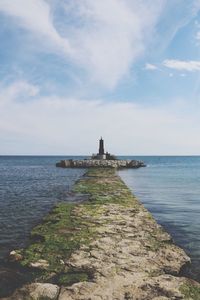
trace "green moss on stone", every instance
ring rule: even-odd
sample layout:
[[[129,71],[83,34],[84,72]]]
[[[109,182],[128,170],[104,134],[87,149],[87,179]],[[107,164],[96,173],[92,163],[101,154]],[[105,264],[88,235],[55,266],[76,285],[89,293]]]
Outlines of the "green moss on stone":
[[[105,213],[105,204],[117,204],[131,207],[137,211],[138,204],[131,192],[115,172],[114,168],[92,168],[75,184],[74,191],[83,194],[88,194],[88,200],[79,204],[61,203],[56,206],[44,219],[42,223],[37,226],[32,230],[31,237],[31,243],[23,252],[23,259],[20,263],[25,267],[42,260],[46,260],[46,266],[33,269],[33,277],[37,280],[48,282],[55,274],[59,277],[60,284],[76,281],[87,280],[87,274],[83,273],[69,273],[64,272],[65,268],[65,263],[70,257],[72,253],[84,245],[88,247],[91,241],[95,239],[99,233],[96,232],[97,223]]]
[[[74,283],[79,282],[88,281],[89,277],[87,273],[83,272],[67,272],[69,273],[61,274],[59,277],[57,283],[60,285],[68,286],[73,284]]]
[[[187,284],[183,284],[180,288],[181,293],[184,295],[184,299],[187,300],[200,300],[200,287],[196,285],[193,283],[189,283]]]
[[[89,195],[89,203],[92,204],[100,204],[100,205],[104,204],[113,203],[123,205],[129,205],[131,206],[139,204],[133,199],[135,199],[131,192],[119,177],[115,173],[115,169],[103,168],[97,169],[92,169],[87,172],[87,177],[83,178],[77,182],[74,187],[74,191],[80,193]]]
[[[49,265],[45,270],[41,272],[41,276],[44,280],[49,277],[49,273],[54,272],[58,273],[63,271],[64,266],[62,262],[70,257],[71,253],[78,249],[80,245],[87,244],[92,237],[92,230],[88,227],[86,222],[81,221],[81,218],[75,215],[73,212],[75,205],[65,203],[61,203],[45,218],[41,224],[34,228],[31,234],[33,241],[36,236],[36,241],[30,244],[28,248],[24,250],[23,257],[25,258],[20,262],[24,266],[29,266],[33,263],[37,262],[40,260],[46,260]]]

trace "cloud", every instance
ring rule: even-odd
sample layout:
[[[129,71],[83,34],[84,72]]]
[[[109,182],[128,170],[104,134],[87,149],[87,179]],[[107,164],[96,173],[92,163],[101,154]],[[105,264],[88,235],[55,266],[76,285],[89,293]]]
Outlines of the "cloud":
[[[190,72],[195,71],[199,71],[200,69],[200,61],[189,61],[173,60],[164,60],[163,65],[168,68],[173,69],[180,71],[186,71]]]
[[[167,106],[151,108],[124,102],[106,103],[100,100],[95,100],[91,101],[78,99],[52,96],[46,97],[37,94],[34,101],[29,101],[32,91],[33,86],[28,83],[23,84],[16,82],[7,87],[1,87],[0,102],[0,137],[1,141],[0,148],[0,154],[90,154],[97,151],[97,143],[98,139],[101,135],[105,138],[106,146],[106,150],[118,154],[192,154],[200,152],[200,142],[197,138],[200,129],[199,116],[194,114],[189,115],[188,108],[183,108],[182,102]],[[20,101],[21,94],[26,101]],[[16,97],[13,93],[17,90]]]
[[[109,89],[114,89],[121,79],[128,74],[132,66],[138,58],[143,55],[148,44],[155,32],[155,28],[164,6],[166,0],[159,0],[149,1],[143,0],[139,1],[135,0],[106,0],[96,1],[90,0],[61,2],[54,5],[52,1],[38,0],[18,0],[12,1],[0,0],[0,11],[15,18],[17,25],[36,35],[43,37],[45,50],[52,51],[64,55],[66,59],[77,67],[85,71],[88,76],[87,79],[92,83],[96,83]],[[62,16],[56,12],[62,9]],[[51,44],[51,47],[47,47],[46,43]]]
[[[147,1],[131,1],[109,0],[95,1],[89,0],[85,1],[85,5],[86,12],[81,12],[82,18],[87,19],[87,27],[80,30],[81,50],[78,54],[81,63],[90,72],[90,78],[105,85],[109,88],[114,88],[121,78],[128,74],[132,66],[141,55],[143,55],[150,40],[153,34],[163,6],[164,1],[157,1],[153,2]]]
[[[195,36],[195,38],[197,41],[197,45],[199,46],[200,37],[200,33],[199,28],[200,28],[200,24],[198,22],[198,25],[196,24],[198,28],[198,30]]]
[[[195,28],[197,31],[195,37],[195,38],[197,41],[197,45],[199,45],[200,37],[200,24],[198,20],[195,20],[194,25],[195,23]],[[200,7],[200,0],[199,2],[199,9]]]
[[[186,25],[197,13],[200,7],[199,1],[193,0],[189,3],[182,4],[182,0],[177,0],[170,3],[166,0],[156,0],[152,1],[148,0],[103,0],[99,1],[89,0],[47,1],[49,0],[16,0],[12,1],[4,0],[0,0],[0,11],[13,19],[14,23],[9,21],[9,26],[16,26],[24,29],[31,37],[31,45],[37,45],[37,51],[47,51],[61,56],[63,63],[69,73],[71,68],[73,73],[77,73],[88,87],[97,84],[101,87],[113,90],[123,78],[127,78],[130,72],[134,72],[134,64],[143,56],[150,45],[157,43],[167,45],[181,27]],[[153,65],[147,64],[146,68],[153,71]],[[28,50],[33,51],[33,46]],[[24,46],[27,44],[25,39]]]
[[[195,36],[196,40],[198,40],[199,42],[200,38],[200,32],[199,30],[196,34],[196,38]]]
[[[15,101],[18,100],[20,101],[21,100],[25,97],[30,99],[30,98],[35,96],[38,95],[39,91],[39,87],[31,84],[25,81],[21,80],[19,81],[17,81],[10,85],[6,87],[1,83],[0,84],[0,108],[4,103],[8,103],[7,104],[14,99]]]
[[[149,63],[146,63],[145,68],[147,70],[153,70],[151,71],[156,70],[158,69],[157,66],[154,65]]]
[[[18,26],[25,28],[30,31],[44,38],[52,44],[60,49],[60,51],[64,51],[66,53],[70,52],[70,47],[68,42],[66,38],[62,38],[54,26],[50,7],[46,1],[42,0],[17,0],[13,1],[1,0],[0,3],[0,11],[15,18],[16,18],[16,22]]]

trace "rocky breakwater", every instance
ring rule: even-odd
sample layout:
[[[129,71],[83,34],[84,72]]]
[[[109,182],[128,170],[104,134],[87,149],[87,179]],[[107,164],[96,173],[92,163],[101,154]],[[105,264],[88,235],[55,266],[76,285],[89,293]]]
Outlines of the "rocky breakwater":
[[[173,244],[171,237],[161,226],[157,224],[151,215],[135,197],[112,168],[99,168],[90,170],[74,185],[74,192],[88,195],[87,201],[76,204],[62,203],[57,205],[41,224],[34,228],[31,234],[32,241],[28,247],[11,253],[12,260],[16,259],[18,263],[31,272],[31,280],[22,287],[17,289],[14,294],[4,299],[10,300],[45,299],[70,300],[125,300],[151,300],[200,299],[200,284],[190,279],[178,276],[182,266],[190,260],[183,250]]]
[[[134,168],[145,167],[145,166],[144,162],[136,160],[104,160],[92,159],[78,160],[74,160],[70,159],[68,160],[62,160],[56,164],[57,167],[68,168],[82,168],[101,167],[120,168]]]

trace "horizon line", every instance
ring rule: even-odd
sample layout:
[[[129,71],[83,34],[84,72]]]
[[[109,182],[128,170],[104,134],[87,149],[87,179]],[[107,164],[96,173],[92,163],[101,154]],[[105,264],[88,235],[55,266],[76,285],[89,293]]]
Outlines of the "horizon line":
[[[28,157],[32,156],[45,157],[61,156],[72,157],[70,156],[77,157],[83,156],[87,157],[91,157],[91,155],[85,154],[0,154],[0,157],[10,156],[8,157],[17,156],[21,157],[24,156]],[[176,157],[194,157],[192,156],[196,157],[200,156],[200,154],[117,154],[114,156],[132,156],[151,157],[160,156],[165,157],[163,156]]]

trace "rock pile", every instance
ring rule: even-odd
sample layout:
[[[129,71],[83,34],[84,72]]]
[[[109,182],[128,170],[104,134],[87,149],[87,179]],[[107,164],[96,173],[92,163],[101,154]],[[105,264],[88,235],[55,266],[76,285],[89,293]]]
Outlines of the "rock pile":
[[[134,168],[145,167],[145,166],[144,162],[135,160],[103,160],[91,159],[79,160],[75,160],[69,159],[71,160],[62,160],[56,164],[57,167],[68,168],[82,168],[101,167],[120,168]]]

